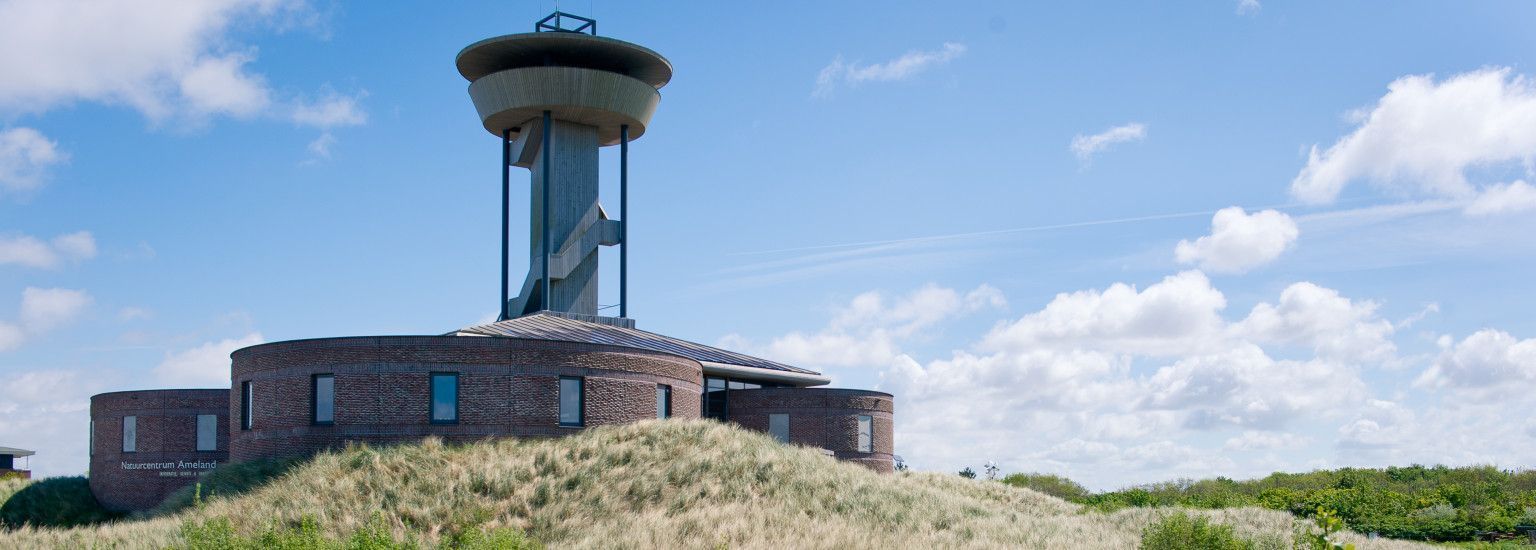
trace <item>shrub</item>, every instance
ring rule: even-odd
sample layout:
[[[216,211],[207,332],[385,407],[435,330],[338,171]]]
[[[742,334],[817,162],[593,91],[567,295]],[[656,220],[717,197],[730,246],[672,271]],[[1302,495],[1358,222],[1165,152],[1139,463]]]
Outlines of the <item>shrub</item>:
[[[968,467],[967,467],[957,473],[959,476],[967,479],[975,479],[977,475],[975,471]]]
[[[1031,489],[1076,503],[1083,503],[1091,494],[1086,488],[1066,477],[1050,474],[1033,473],[1027,474],[1015,473],[1002,478],[1003,483],[1013,486]]]
[[[12,480],[0,481],[0,526],[13,528],[28,525],[35,527],[71,527],[105,522],[121,516],[103,508],[90,491],[85,477],[57,477],[34,481]]]
[[[1230,526],[1210,523],[1208,519],[1200,516],[1193,517],[1183,512],[1176,512],[1149,526],[1143,532],[1140,547],[1145,550],[1252,550],[1256,547],[1253,541],[1237,537]]]

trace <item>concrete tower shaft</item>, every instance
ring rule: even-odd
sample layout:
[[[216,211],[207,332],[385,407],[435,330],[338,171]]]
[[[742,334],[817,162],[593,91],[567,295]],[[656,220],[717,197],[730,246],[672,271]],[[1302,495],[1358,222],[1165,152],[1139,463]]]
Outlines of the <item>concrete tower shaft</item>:
[[[470,82],[469,94],[486,130],[503,139],[503,319],[543,311],[598,316],[598,247],[625,244],[625,227],[622,220],[611,220],[598,201],[598,147],[620,145],[624,151],[621,163],[621,185],[627,194],[627,143],[643,134],[660,100],[659,90],[672,78],[671,63],[653,51],[631,43],[595,35],[595,21],[557,12],[535,26],[550,31],[515,34],[483,40],[462,50],[455,61],[459,72]],[[507,299],[506,215],[510,166],[530,168],[530,270],[516,297]],[[594,35],[559,28],[561,17],[585,21]],[[627,298],[625,260],[621,260],[621,302]]]

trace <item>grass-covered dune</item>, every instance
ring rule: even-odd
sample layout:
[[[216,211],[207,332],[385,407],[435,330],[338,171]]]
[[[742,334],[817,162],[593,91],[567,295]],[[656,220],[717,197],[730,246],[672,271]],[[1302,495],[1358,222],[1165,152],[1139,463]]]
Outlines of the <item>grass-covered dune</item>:
[[[876,474],[863,468],[837,462],[814,450],[784,446],[768,437],[713,422],[674,420],[597,428],[563,439],[490,441],[466,446],[446,446],[436,441],[386,448],[356,448],[289,465],[257,464],[227,467],[205,484],[215,494],[185,508],[168,507],[148,516],[77,528],[24,527],[0,532],[0,548],[97,547],[156,548],[188,546],[186,536],[201,533],[196,526],[225,525],[234,533],[250,536],[305,523],[316,527],[319,536],[341,541],[368,529],[427,547],[442,544],[465,532],[517,532],[548,547],[660,548],[1136,548],[1146,527],[1172,512],[1168,509],[1140,508],[1101,513],[1028,489],[934,473]],[[1289,547],[1295,523],[1290,513],[1253,508],[1196,512],[1268,547]],[[1371,540],[1346,532],[1335,539],[1365,548],[1411,548],[1413,543]],[[280,471],[263,484],[254,482]]]

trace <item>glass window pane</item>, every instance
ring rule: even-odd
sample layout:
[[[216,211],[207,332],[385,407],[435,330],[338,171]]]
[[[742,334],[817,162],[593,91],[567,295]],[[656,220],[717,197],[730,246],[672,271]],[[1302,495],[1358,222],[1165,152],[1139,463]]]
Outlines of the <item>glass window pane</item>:
[[[314,378],[314,423],[334,423],[334,375],[319,375]]]
[[[769,414],[769,433],[779,441],[789,443],[789,414]]]
[[[212,451],[217,450],[217,415],[209,415],[197,415],[197,443],[196,450],[201,451]]]
[[[722,378],[713,377],[706,378],[706,387],[711,390],[718,389],[726,389],[726,380]]]
[[[124,416],[122,423],[122,438],[123,452],[136,452],[136,416]]]
[[[872,417],[861,414],[858,418],[858,452],[872,452]]]
[[[743,389],[758,389],[762,387],[761,385],[753,383],[743,383]]]
[[[663,419],[671,417],[671,387],[664,385],[658,385],[656,390],[657,404],[657,418]]]
[[[457,422],[457,373],[431,374],[432,414],[430,419],[434,422]]]
[[[559,390],[559,424],[570,426],[579,426],[583,424],[582,411],[582,378],[561,378]]]
[[[248,430],[252,428],[252,403],[253,399],[252,388],[252,384],[249,380],[242,383],[241,407],[240,420],[241,429]]]
[[[733,380],[728,381],[728,389],[736,390],[739,389],[746,389],[746,385],[744,382]]]

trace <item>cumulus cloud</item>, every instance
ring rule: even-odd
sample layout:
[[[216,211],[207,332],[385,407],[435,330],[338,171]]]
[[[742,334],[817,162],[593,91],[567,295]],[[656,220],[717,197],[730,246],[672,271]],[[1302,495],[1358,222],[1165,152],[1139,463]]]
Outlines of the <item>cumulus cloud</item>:
[[[6,420],[0,423],[0,438],[8,445],[34,450],[47,459],[30,463],[35,476],[80,475],[88,460],[89,396],[109,389],[100,373],[84,373],[68,370],[46,369],[0,373],[0,416]]]
[[[73,321],[89,307],[93,301],[89,294],[83,291],[57,288],[46,289],[29,287],[23,291],[18,317],[14,322],[0,322],[0,351],[8,351],[20,347],[27,339],[47,332]]]
[[[1249,15],[1258,13],[1263,8],[1259,0],[1238,0],[1236,10],[1237,13],[1241,15]]]
[[[1181,240],[1176,247],[1175,256],[1178,262],[1188,264],[1194,263],[1206,270],[1225,273],[1241,273],[1271,262],[1293,246],[1300,233],[1295,222],[1287,214],[1273,210],[1265,210],[1248,214],[1240,207],[1229,207],[1219,211],[1213,216],[1211,234],[1193,241]]]
[[[96,255],[97,251],[95,240],[90,232],[82,231],[57,236],[49,241],[44,241],[28,235],[0,235],[0,265],[10,264],[43,269],[55,268],[67,262],[78,262],[92,258]]]
[[[33,190],[43,185],[47,180],[49,168],[67,160],[68,156],[58,149],[57,143],[47,138],[34,128],[18,127],[0,130],[0,192],[21,192]]]
[[[1396,355],[1396,347],[1392,340],[1395,330],[1394,324],[1376,314],[1379,305],[1370,301],[1353,301],[1336,291],[1308,282],[1291,284],[1281,293],[1278,304],[1262,303],[1255,306],[1247,317],[1233,328],[1244,338],[1260,343],[1294,345],[1310,349],[1316,356],[1348,363],[1388,362]]]
[[[270,93],[263,77],[248,70],[255,51],[232,51],[229,30],[236,23],[275,24],[289,20],[288,14],[309,9],[303,0],[214,0],[191,2],[168,0],[115,0],[88,2],[81,0],[16,0],[0,3],[0,75],[0,110],[37,112],[78,101],[129,105],[156,122],[173,116],[202,117],[213,115],[251,116],[270,105]]]
[[[154,374],[162,383],[178,387],[228,387],[230,383],[230,354],[238,349],[263,343],[264,339],[260,333],[251,333],[242,337],[209,342],[193,348],[167,354],[163,361],[154,369]]]
[[[1357,112],[1358,127],[1323,151],[1313,145],[1306,165],[1291,183],[1291,194],[1309,203],[1332,203],[1348,183],[1362,179],[1400,194],[1419,194],[1469,200],[1477,194],[1477,187],[1466,178],[1469,169],[1536,163],[1536,87],[1528,77],[1514,74],[1510,68],[1489,68],[1456,75],[1438,82],[1432,75],[1405,76],[1389,84],[1387,93],[1373,107]]]
[[[1435,361],[1417,380],[1416,384],[1422,387],[1440,388],[1449,387],[1475,390],[1512,391],[1526,391],[1529,384],[1536,381],[1536,338],[1521,340],[1501,330],[1483,329],[1470,335],[1453,345],[1447,345]]]
[[[1187,476],[1246,475],[1274,470],[1279,456],[1295,457],[1289,468],[1306,468],[1334,442],[1341,447],[1402,437],[1404,421],[1385,412],[1395,404],[1373,395],[1366,374],[1397,360],[1393,325],[1380,317],[1376,302],[1350,299],[1337,291],[1306,282],[1297,283],[1231,321],[1226,296],[1200,271],[1185,271],[1143,287],[1126,282],[1060,294],[1041,307],[996,324],[967,345],[928,359],[918,357],[919,340],[960,318],[971,302],[987,304],[978,311],[996,311],[1007,301],[988,286],[965,294],[933,285],[891,300],[879,292],[862,293],[831,313],[827,328],[773,340],[803,347],[806,358],[833,357],[836,361],[872,367],[878,375],[878,389],[899,395],[904,413],[897,416],[898,452],[919,468],[949,470],[993,459],[1009,470],[1057,472],[1099,488]]]
[[[1074,137],[1070,145],[1071,151],[1083,162],[1091,161],[1095,155],[1117,144],[1122,143],[1140,141],[1146,137],[1146,125],[1134,122],[1114,127],[1100,133],[1086,136],[1081,134]]]
[[[828,97],[840,86],[856,86],[866,82],[880,82],[905,80],[931,67],[944,64],[964,54],[967,49],[965,44],[946,42],[937,50],[912,50],[896,59],[881,63],[867,64],[845,61],[841,55],[835,57],[833,61],[819,72],[813,94],[817,97]]]

